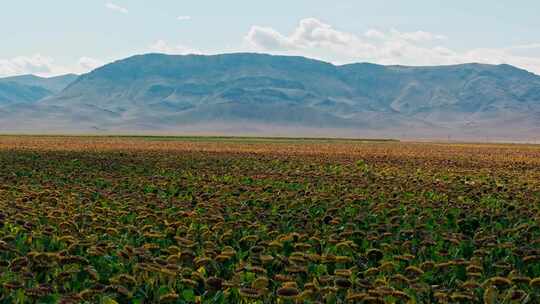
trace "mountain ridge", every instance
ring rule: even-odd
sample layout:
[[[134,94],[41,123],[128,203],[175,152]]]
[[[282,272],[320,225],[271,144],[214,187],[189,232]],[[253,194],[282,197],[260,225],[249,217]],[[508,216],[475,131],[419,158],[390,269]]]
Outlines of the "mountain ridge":
[[[80,76],[60,91],[24,108],[20,106],[4,107],[3,111],[45,126],[49,116],[61,127],[81,129],[128,130],[136,126],[147,131],[157,130],[180,131],[216,124],[250,129],[249,125],[288,128],[304,128],[316,130],[337,130],[395,135],[406,130],[412,135],[471,134],[479,137],[499,131],[507,136],[532,134],[538,130],[540,118],[540,76],[509,65],[464,64],[441,66],[412,67],[396,65],[387,66],[368,63],[338,65],[298,56],[282,56],[253,53],[239,53],[215,55],[169,55],[150,53],[121,59]],[[515,130],[500,130],[502,121]],[[0,127],[9,128],[10,124],[5,120]]]

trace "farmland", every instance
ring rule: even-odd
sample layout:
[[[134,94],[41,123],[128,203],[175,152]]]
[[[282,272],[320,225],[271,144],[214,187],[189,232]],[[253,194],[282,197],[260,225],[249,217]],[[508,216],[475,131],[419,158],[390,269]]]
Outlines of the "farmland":
[[[0,140],[0,303],[363,303],[540,303],[540,145],[415,143],[341,140],[296,140],[232,138],[64,137],[2,136]]]

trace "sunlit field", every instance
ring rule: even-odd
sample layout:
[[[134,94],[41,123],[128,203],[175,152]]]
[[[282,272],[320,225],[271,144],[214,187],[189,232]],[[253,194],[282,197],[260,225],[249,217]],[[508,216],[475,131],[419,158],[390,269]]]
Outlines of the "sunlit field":
[[[407,303],[540,303],[540,145],[417,143],[372,140],[124,137],[58,137],[0,136],[0,303]]]

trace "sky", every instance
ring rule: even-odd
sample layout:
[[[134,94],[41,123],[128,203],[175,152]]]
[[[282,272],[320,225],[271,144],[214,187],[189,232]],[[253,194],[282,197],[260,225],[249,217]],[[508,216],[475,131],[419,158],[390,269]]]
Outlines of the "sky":
[[[113,0],[109,1],[93,0],[76,1],[70,0],[37,1],[33,0],[3,0],[0,6],[0,77],[32,73],[43,76],[50,76],[71,73],[81,74],[107,63],[137,54],[156,52],[175,54],[212,54],[238,52],[253,52],[304,56],[339,64],[355,62],[408,65],[442,65],[475,62],[497,64],[507,63],[540,74],[540,0],[505,1],[469,0],[381,0],[375,1],[353,0],[284,0],[262,1],[234,0],[224,1],[196,0]]]

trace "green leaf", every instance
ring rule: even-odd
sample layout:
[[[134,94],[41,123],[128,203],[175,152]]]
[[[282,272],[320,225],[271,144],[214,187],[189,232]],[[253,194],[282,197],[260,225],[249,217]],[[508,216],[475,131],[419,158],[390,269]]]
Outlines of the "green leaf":
[[[187,289],[182,291],[182,295],[183,299],[190,302],[194,302],[195,301],[195,297],[194,290],[192,289]]]
[[[25,303],[26,297],[24,291],[21,289],[19,289],[16,294],[17,303]]]
[[[117,304],[119,303],[115,300],[107,296],[104,296],[102,300],[102,304]]]
[[[168,287],[166,286],[161,286],[158,291],[158,294],[161,296],[168,294],[170,291]]]
[[[132,302],[134,304],[144,304],[144,299],[133,299]]]

